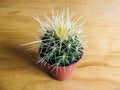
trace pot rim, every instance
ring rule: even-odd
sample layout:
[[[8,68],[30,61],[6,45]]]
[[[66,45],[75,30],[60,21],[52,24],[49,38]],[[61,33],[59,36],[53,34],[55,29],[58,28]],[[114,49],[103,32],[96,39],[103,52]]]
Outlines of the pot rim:
[[[73,63],[66,66],[56,66],[58,67],[62,67],[60,68],[65,67],[71,67],[69,66],[74,65],[78,63],[79,63],[81,58],[80,59]],[[54,67],[56,65],[51,64],[46,61],[44,61],[45,64],[51,66],[49,67]]]

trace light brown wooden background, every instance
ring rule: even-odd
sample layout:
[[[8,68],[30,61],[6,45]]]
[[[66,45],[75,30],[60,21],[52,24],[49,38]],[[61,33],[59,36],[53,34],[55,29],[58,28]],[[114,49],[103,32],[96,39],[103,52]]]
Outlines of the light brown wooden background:
[[[0,90],[120,90],[120,0],[0,0]],[[27,52],[25,50],[37,45],[21,47],[18,45],[35,40],[35,35],[32,34],[37,31],[39,27],[38,23],[31,17],[37,15],[43,18],[43,12],[49,13],[50,7],[54,5],[55,9],[61,10],[63,8],[69,7],[71,11],[75,11],[77,16],[83,16],[87,20],[85,26],[85,32],[91,34],[95,34],[86,38],[88,42],[86,45],[84,57],[83,58],[77,67],[72,77],[65,81],[60,82],[53,79],[35,64],[37,57],[37,48]]]

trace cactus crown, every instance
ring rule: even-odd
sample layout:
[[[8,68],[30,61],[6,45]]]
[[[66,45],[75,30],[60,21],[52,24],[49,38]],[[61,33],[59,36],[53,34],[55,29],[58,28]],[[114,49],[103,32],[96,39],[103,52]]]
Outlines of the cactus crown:
[[[39,41],[35,41],[27,44],[31,44],[39,42],[41,42],[39,50],[39,54],[40,60],[39,59],[38,63],[41,62],[41,63],[48,62],[50,64],[57,66],[66,66],[76,62],[80,59],[83,54],[83,42],[82,37],[84,36],[82,30],[83,23],[79,24],[79,22],[81,19],[81,17],[76,19],[77,20],[73,20],[73,14],[71,14],[70,15],[69,10],[63,11],[65,10],[61,11],[62,12],[52,10],[52,16],[51,18],[46,15],[46,21],[44,21],[37,17],[34,17],[39,23],[41,27],[40,30],[41,31],[44,33],[42,37],[41,37]]]

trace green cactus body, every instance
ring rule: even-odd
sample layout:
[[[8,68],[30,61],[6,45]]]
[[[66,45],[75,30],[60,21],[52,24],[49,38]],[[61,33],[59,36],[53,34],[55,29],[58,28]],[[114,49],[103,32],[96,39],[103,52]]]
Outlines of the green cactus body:
[[[53,30],[48,30],[50,31],[47,31],[41,39],[42,39],[42,41],[39,51],[40,57],[44,58],[41,60],[43,60],[49,63],[50,64],[57,66],[66,66],[76,62],[80,59],[83,54],[83,48],[79,41],[78,42],[78,37],[76,36],[71,36],[73,37],[69,36],[68,39],[69,40],[63,40],[62,43],[60,39],[55,37],[54,32]]]

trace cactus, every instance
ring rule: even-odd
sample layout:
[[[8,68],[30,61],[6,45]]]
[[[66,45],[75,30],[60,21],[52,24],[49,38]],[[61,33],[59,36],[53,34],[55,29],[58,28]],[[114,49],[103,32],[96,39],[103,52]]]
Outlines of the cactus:
[[[61,41],[58,37],[57,39],[54,35],[54,31],[50,30],[41,38],[42,40],[42,41],[39,51],[40,58],[41,56],[42,58],[43,63],[45,61],[50,62],[48,63],[56,66],[66,66],[78,61],[79,59],[83,54],[83,48],[81,44],[78,40],[78,37],[76,35],[71,37],[70,35],[68,38],[68,40],[65,40]]]
[[[81,18],[81,17],[75,22],[72,21],[71,16],[69,16],[69,12],[67,10],[67,14],[66,18],[63,10],[62,12],[55,14],[53,11],[52,16],[53,16],[51,20],[48,16],[47,18],[47,22],[44,22],[38,18],[35,20],[38,20],[40,24],[43,24],[40,26],[44,27],[44,35],[41,38],[41,44],[39,50],[39,56],[42,58],[37,62],[41,61],[42,62],[48,62],[50,64],[57,66],[66,66],[76,62],[80,59],[83,54],[83,44],[81,43],[82,39],[81,38],[83,37],[83,33],[81,29],[81,25],[77,25],[77,23]]]
[[[75,20],[72,19],[73,14],[71,14],[70,15],[69,10],[65,11],[64,10],[60,12],[58,11],[56,11],[56,12],[52,10],[52,16],[51,18],[46,15],[46,21],[44,21],[37,17],[34,17],[39,23],[41,27],[40,30],[43,34],[40,38],[40,40],[24,44],[24,45],[36,43],[42,43],[40,44],[39,53],[39,57],[41,57],[38,63],[40,62],[42,63],[47,62],[55,66],[67,66],[78,61],[81,57],[83,54],[83,41],[82,36],[83,38],[84,34],[82,30],[83,23],[78,24],[81,19],[81,17]]]

